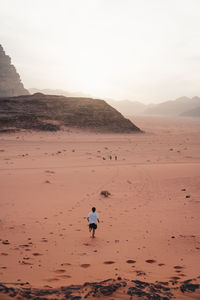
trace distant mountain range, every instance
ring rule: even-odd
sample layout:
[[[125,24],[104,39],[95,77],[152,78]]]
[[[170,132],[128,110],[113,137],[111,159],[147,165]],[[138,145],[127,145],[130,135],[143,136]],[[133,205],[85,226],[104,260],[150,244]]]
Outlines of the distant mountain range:
[[[125,115],[149,115],[172,116],[181,116],[196,117],[200,117],[200,97],[195,96],[197,97],[190,98],[186,97],[182,97],[178,98],[175,100],[168,101],[157,104],[150,104],[146,105],[140,102],[125,100],[123,101],[115,101],[110,99],[106,100],[107,102],[108,103],[120,112]]]
[[[158,115],[173,116],[179,116],[183,115],[187,116],[187,112],[188,112],[197,108],[200,107],[200,98],[198,97],[189,98],[187,97],[182,97],[172,101],[167,101],[156,105],[152,107],[147,107],[144,112],[146,114]],[[193,114],[189,115],[192,116],[192,115]]]
[[[117,101],[110,99],[105,99],[106,102],[110,105],[116,109],[124,115],[135,115],[142,114],[145,110],[147,106],[147,105],[144,104],[140,102],[136,101],[133,102],[129,100],[125,100]]]
[[[122,114],[126,116],[137,115],[154,115],[167,116],[171,116],[178,117],[176,116],[195,117],[200,117],[200,97],[196,96],[192,98],[186,97],[181,97],[174,100],[167,101],[157,104],[145,104],[138,101],[134,101],[126,100],[117,101],[112,99],[104,99],[107,103],[117,110]],[[32,88],[28,90],[32,94],[40,92],[40,93],[52,95],[62,95],[68,97],[87,97],[91,98],[91,96],[78,92],[74,93],[62,90],[44,89],[43,90]]]
[[[30,94],[40,93],[50,95],[61,95],[67,97],[79,97],[92,98],[91,95],[82,93],[83,92],[69,92],[64,90],[58,89],[42,89],[32,88],[27,89],[29,90]]]
[[[187,111],[181,114],[181,116],[192,117],[196,117],[200,118],[200,106],[199,106],[195,108]]]

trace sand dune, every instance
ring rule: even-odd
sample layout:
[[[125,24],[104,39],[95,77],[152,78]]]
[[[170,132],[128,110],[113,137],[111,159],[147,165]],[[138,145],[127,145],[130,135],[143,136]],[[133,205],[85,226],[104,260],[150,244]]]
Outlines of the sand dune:
[[[110,278],[114,279],[139,280],[147,282],[168,282],[170,286],[179,285],[185,280],[194,279],[199,283],[200,273],[200,200],[199,196],[200,176],[200,156],[199,121],[186,119],[164,119],[152,117],[134,117],[134,122],[147,133],[140,135],[91,134],[78,131],[51,133],[37,133],[25,132],[0,136],[0,189],[1,193],[0,212],[0,267],[1,283],[28,283],[32,287],[41,288],[45,286],[57,287],[88,282],[98,282]],[[96,206],[100,221],[95,240],[90,237],[86,218],[92,206]],[[112,295],[109,299],[129,299],[131,296],[119,291]],[[189,299],[186,293],[176,292],[177,299]],[[99,194],[103,190],[108,190],[111,194],[108,198]],[[200,295],[199,289],[194,295],[197,300]]]

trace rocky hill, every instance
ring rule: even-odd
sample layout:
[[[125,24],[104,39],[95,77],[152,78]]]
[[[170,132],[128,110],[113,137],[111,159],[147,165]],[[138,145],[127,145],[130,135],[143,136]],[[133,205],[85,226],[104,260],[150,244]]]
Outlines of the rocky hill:
[[[87,98],[74,98],[52,95],[45,95],[37,92],[36,94],[16,97],[4,97],[0,98],[0,125],[1,131],[14,130],[15,128],[20,129],[45,130],[50,130],[55,131],[61,129],[63,126],[94,130],[100,132],[132,133],[138,133],[142,131],[129,120],[125,118],[115,109],[102,100]]]
[[[11,63],[11,61],[10,57],[6,55],[4,51],[2,46],[0,44],[0,97],[4,96],[8,97],[12,96],[25,95],[29,94],[29,93],[24,87],[21,81],[20,77],[15,68]]]

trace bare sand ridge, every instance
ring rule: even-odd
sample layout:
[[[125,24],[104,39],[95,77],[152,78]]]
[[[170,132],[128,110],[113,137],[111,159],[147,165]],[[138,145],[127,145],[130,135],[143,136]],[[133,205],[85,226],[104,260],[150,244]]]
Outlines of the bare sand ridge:
[[[88,282],[101,281],[110,278],[116,279],[139,280],[149,282],[161,281],[176,285],[187,279],[195,279],[198,284],[200,280],[200,190],[200,140],[199,135],[200,121],[189,119],[176,119],[148,117],[134,117],[134,122],[147,133],[139,135],[102,134],[86,133],[77,131],[50,133],[38,133],[24,132],[12,134],[4,134],[0,136],[0,279],[1,283],[21,283],[28,282],[33,287],[40,288],[46,286],[57,287]],[[95,239],[90,239],[86,217],[92,206],[96,206],[100,221]],[[199,290],[192,294],[177,292],[177,299],[199,299],[200,295]],[[121,291],[114,294],[107,299],[127,299],[131,297]],[[107,190],[112,194],[106,198],[99,194],[103,190]],[[4,295],[0,299],[7,299]]]

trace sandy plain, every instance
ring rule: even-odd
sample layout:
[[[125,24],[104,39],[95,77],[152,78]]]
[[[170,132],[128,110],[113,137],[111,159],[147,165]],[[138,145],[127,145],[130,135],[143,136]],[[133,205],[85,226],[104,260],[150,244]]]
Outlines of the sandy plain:
[[[34,287],[43,287],[48,285],[52,287],[98,281],[110,278],[140,279],[149,282],[161,281],[178,282],[193,278],[199,283],[200,277],[200,121],[186,118],[175,119],[154,117],[134,117],[133,122],[143,130],[145,134],[97,134],[72,130],[67,132],[47,133],[24,132],[12,134],[1,134],[0,140],[0,283],[22,283],[27,282]],[[86,218],[92,206],[96,206],[100,221],[94,240],[90,237]],[[177,299],[200,299],[200,294],[189,295],[177,294]],[[115,294],[107,299],[130,299],[124,294]],[[112,195],[106,199],[100,195],[101,190],[108,190]],[[7,299],[5,295],[0,299]]]

